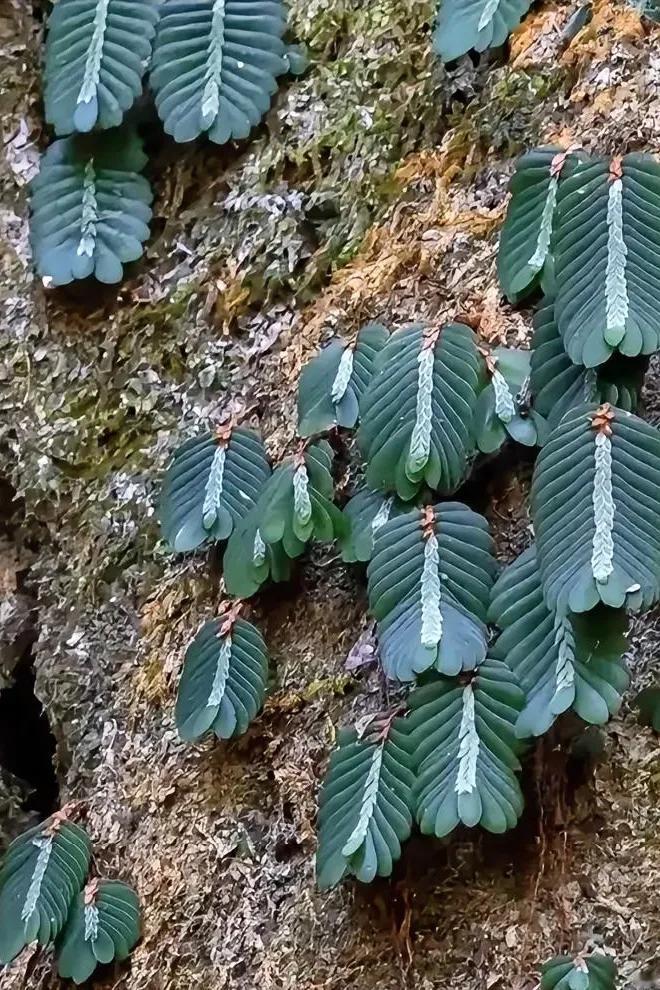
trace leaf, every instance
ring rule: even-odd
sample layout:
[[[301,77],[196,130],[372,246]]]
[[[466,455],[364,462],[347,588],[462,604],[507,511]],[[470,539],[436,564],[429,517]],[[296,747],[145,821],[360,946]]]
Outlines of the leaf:
[[[187,441],[175,452],[173,461],[166,473],[160,500],[160,518],[162,535],[176,552],[193,550],[209,539],[220,541],[228,539],[234,528],[254,506],[271,473],[262,440],[255,432],[241,427],[220,428],[215,435],[210,433]]]
[[[91,845],[85,830],[63,818],[65,812],[58,812],[47,820],[23,833],[8,848],[0,875],[0,963],[9,964],[25,946],[36,940],[44,947],[54,941],[63,929],[73,900],[83,886],[90,862]]]
[[[369,883],[377,876],[391,876],[393,864],[401,856],[401,845],[410,835],[412,823],[411,792],[413,781],[413,762],[403,720],[399,717],[381,729],[377,722],[362,739],[353,728],[338,732],[338,748],[333,752],[320,795],[318,820],[319,840],[316,862],[317,883],[322,890],[336,885],[345,875],[354,875],[360,882]]]
[[[380,492],[374,492],[365,487],[361,487],[345,506],[343,513],[346,523],[345,533],[340,542],[342,558],[345,562],[369,561],[373,553],[374,540],[377,533],[388,520],[409,511],[410,505],[402,502],[394,496],[387,496]]]
[[[600,159],[581,166],[560,185],[553,247],[556,279],[555,318],[567,353],[574,363],[592,367],[603,364],[617,350],[629,357],[651,354],[660,348],[660,323],[657,318],[656,300],[660,294],[660,255],[654,232],[660,225],[660,165],[649,155],[632,154],[610,160]]]
[[[148,238],[152,196],[149,184],[139,173],[147,162],[138,138],[129,131],[113,131],[98,135],[80,135],[56,141],[41,159],[40,171],[31,184],[31,215],[30,238],[37,273],[50,285],[58,286],[91,276],[104,283],[119,283],[123,274],[123,265],[142,256],[144,241]]]
[[[527,152],[519,159],[509,186],[511,197],[501,234],[498,255],[498,274],[502,291],[513,304],[519,301],[537,286],[545,265],[550,256],[550,247],[560,179],[571,172],[575,158],[562,148],[548,147]]]
[[[148,0],[137,3],[126,0],[58,0],[49,16],[44,77],[44,97],[46,121],[53,126],[58,135],[90,131],[94,128],[108,129],[120,125],[124,116],[142,92],[142,79],[151,57],[152,43],[158,19],[158,6]]]
[[[614,990],[616,978],[616,968],[610,957],[595,953],[588,956],[573,957],[566,955],[555,957],[542,965],[541,990]]]
[[[263,705],[268,679],[268,654],[262,635],[254,625],[238,616],[234,610],[227,616],[210,620],[202,626],[186,653],[176,701],[175,718],[180,737],[187,742],[196,741],[212,730],[219,739],[229,739],[244,733]]]
[[[521,554],[499,577],[493,588],[488,620],[503,629],[491,652],[492,657],[503,661],[512,671],[526,696],[526,703],[516,722],[516,735],[520,738],[543,735],[560,715],[571,707],[587,723],[602,725],[618,711],[630,679],[622,657],[627,648],[626,632],[628,623],[625,612],[601,606],[584,615],[557,616],[545,605],[536,556],[536,548],[532,546]]]
[[[284,56],[287,66],[288,73],[294,76],[299,76],[303,74],[309,66],[310,62],[309,56],[304,46],[294,44],[290,44],[286,48]]]
[[[301,438],[324,432],[336,426],[352,429],[358,421],[360,402],[372,376],[374,360],[390,336],[385,327],[376,323],[369,323],[360,330],[354,345],[346,345],[340,338],[334,338],[310,361],[302,369],[298,389],[298,432]]]
[[[321,542],[330,542],[337,536],[342,536],[347,526],[341,512],[332,502],[333,492],[333,482],[331,472],[333,453],[328,441],[319,441],[308,446],[305,450],[278,467],[264,490],[260,505],[262,517],[258,530],[267,544],[281,544],[289,558],[295,558],[302,553],[307,542],[313,538]]]
[[[489,354],[486,363],[489,380],[479,394],[474,413],[474,433],[479,450],[484,453],[495,453],[509,437],[526,446],[534,446],[541,443],[545,436],[545,421],[530,405],[529,381],[531,356],[529,351],[497,347]]]
[[[660,432],[634,415],[605,404],[600,407],[591,404],[575,408],[565,416],[544,447],[536,463],[532,482],[531,503],[544,596],[549,607],[560,615],[590,611],[601,601],[610,607],[649,608],[659,594],[660,555]]]
[[[486,650],[486,616],[490,592],[497,571],[487,521],[460,503],[449,502],[407,513],[390,520],[376,534],[373,556],[368,568],[369,607],[378,624],[378,634],[383,668],[388,677],[404,681],[413,680],[417,674],[432,667],[441,672],[454,675],[463,669],[472,669],[485,658]]]
[[[553,430],[568,411],[585,402],[608,402],[626,411],[636,411],[648,361],[645,357],[629,358],[616,354],[606,363],[595,369],[573,364],[565,350],[554,317],[554,303],[548,299],[535,315],[530,384],[536,410],[547,419],[548,430]]]
[[[477,397],[480,359],[473,330],[460,324],[449,324],[442,328],[427,328],[417,325],[394,333],[379,355],[375,373],[365,394],[361,410],[361,424],[358,436],[361,451],[367,463],[366,481],[369,488],[395,492],[404,500],[412,499],[424,483],[442,493],[452,493],[464,479],[474,447],[472,436],[473,412]]]
[[[407,729],[413,746],[417,769],[413,793],[417,820],[423,833],[443,838],[461,823],[469,827],[480,826],[491,832],[501,833],[514,827],[523,809],[523,798],[515,774],[520,769],[517,754],[520,745],[515,736],[514,725],[524,702],[523,695],[507,665],[487,658],[470,679],[440,677],[422,687],[415,688],[409,698],[410,715],[407,720]]]
[[[138,897],[132,888],[126,884],[118,881],[92,879],[83,893],[79,894],[69,916],[57,953],[58,961],[58,973],[62,978],[71,979],[77,984],[85,982],[92,974],[98,965],[126,959],[138,940],[140,933],[140,911]]]
[[[262,505],[261,499],[242,521],[235,526],[226,548],[223,559],[223,574],[226,590],[228,594],[239,599],[251,598],[269,578],[274,582],[281,582],[289,579],[291,571],[290,559],[281,543],[267,544],[261,535],[260,526],[262,519]],[[277,474],[277,468],[271,478]],[[265,489],[267,495],[268,482]]]
[[[655,732],[660,733],[660,686],[654,686],[642,690],[637,696],[634,703],[639,710],[639,716],[641,724],[651,726]]]
[[[438,18],[433,37],[433,48],[445,62],[453,61],[473,49],[481,53],[489,48],[498,47],[504,44],[508,36],[519,24],[531,6],[532,0],[440,0]]]
[[[156,106],[166,132],[178,142],[192,141],[204,133],[216,144],[246,138],[268,110],[277,87],[276,77],[287,71],[286,47],[282,39],[286,26],[285,7],[279,0],[198,0],[192,5],[189,0],[164,0],[155,41],[150,82],[155,94]]]

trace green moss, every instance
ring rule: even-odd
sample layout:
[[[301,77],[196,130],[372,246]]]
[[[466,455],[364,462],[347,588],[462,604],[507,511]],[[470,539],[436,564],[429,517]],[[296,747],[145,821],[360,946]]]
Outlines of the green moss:
[[[427,0],[388,0],[374,5],[355,0],[333,4],[299,1],[292,5],[293,35],[308,47],[311,65],[304,77],[289,84],[276,103],[277,126],[253,148],[240,169],[230,177],[231,188],[217,230],[217,245],[212,254],[214,266],[221,266],[223,259],[240,257],[237,278],[249,288],[252,300],[299,291],[305,292],[351,258],[369,226],[380,218],[395,192],[392,177],[401,159],[414,150],[434,143],[440,132],[444,71],[431,52],[429,40],[435,5]]]

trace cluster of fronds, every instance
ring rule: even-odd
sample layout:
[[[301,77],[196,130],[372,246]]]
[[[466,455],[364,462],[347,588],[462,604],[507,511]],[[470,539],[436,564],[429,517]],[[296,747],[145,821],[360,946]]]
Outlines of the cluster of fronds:
[[[92,276],[104,283],[120,282],[125,264],[139,259],[149,233],[151,193],[148,181],[140,174],[147,163],[135,125],[141,116],[136,107],[147,84],[166,133],[177,142],[190,142],[203,135],[216,144],[245,139],[269,109],[281,75],[305,66],[300,54],[285,44],[286,16],[283,0],[98,0],[59,0],[48,17],[43,85],[46,120],[58,137],[43,156],[40,173],[32,185],[31,240],[37,272],[47,284],[56,286]]]
[[[44,947],[55,945],[58,974],[79,984],[88,980],[98,965],[126,959],[140,936],[140,909],[136,892],[125,883],[93,877],[86,882],[92,855],[91,842],[85,830],[70,819],[66,808],[21,835],[9,846],[0,871],[0,963],[8,964],[28,945],[35,942]]]

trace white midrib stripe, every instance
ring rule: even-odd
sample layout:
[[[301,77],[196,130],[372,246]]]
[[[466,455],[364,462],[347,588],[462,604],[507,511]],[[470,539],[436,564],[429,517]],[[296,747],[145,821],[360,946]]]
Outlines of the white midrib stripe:
[[[432,407],[434,356],[434,351],[432,347],[423,347],[418,354],[418,375],[416,405],[416,417],[411,437],[408,461],[408,466],[413,474],[422,470],[428,461],[430,450],[432,423]]]
[[[551,176],[542,214],[541,222],[534,252],[528,262],[528,266],[536,271],[540,270],[544,265],[550,246],[553,218],[556,205],[558,186],[558,180],[557,176]]]
[[[439,550],[437,537],[433,532],[425,539],[423,564],[420,582],[421,614],[421,632],[420,636],[423,647],[435,647],[441,641],[443,625],[441,609],[441,586],[439,572]]]
[[[90,158],[85,167],[83,181],[82,205],[80,227],[80,238],[77,250],[77,256],[83,256],[92,257],[95,250],[97,234],[98,206],[96,195],[96,173],[94,165],[94,159]]]
[[[211,27],[208,48],[207,68],[201,106],[201,114],[206,126],[210,127],[218,115],[222,74],[223,55],[225,39],[224,35],[225,19],[225,0],[214,0],[213,6]]]
[[[359,849],[367,834],[369,826],[377,801],[384,750],[384,746],[380,745],[375,748],[371,761],[363,792],[361,805],[357,823],[342,848],[342,856],[351,856]]]
[[[627,248],[624,240],[623,225],[623,182],[618,178],[610,184],[608,199],[607,214],[608,240],[605,288],[606,304],[606,329],[605,338],[613,347],[624,338],[629,312],[629,302],[626,273],[627,265]]]
[[[226,447],[220,443],[215,449],[205,488],[205,495],[202,510],[203,525],[207,529],[212,528],[215,523],[220,505],[223,489],[226,454]]]
[[[594,533],[592,543],[591,568],[594,579],[599,583],[605,583],[614,570],[613,561],[614,552],[613,537],[614,519],[616,507],[613,497],[612,480],[612,443],[604,432],[596,433],[594,448],[594,472],[592,500],[594,523]]]
[[[232,637],[230,633],[224,638],[219,652],[213,681],[210,693],[207,702],[207,707],[214,707],[220,705],[224,696],[229,673],[229,669],[232,647]]]
[[[558,649],[555,667],[555,689],[553,693],[553,699],[563,690],[574,687],[575,681],[575,669],[574,665],[575,651],[575,643],[572,626],[568,617],[562,617],[558,616],[555,620],[554,626],[555,630],[554,642]]]
[[[458,755],[459,763],[454,791],[458,794],[472,793],[476,786],[477,763],[480,749],[480,741],[475,722],[475,701],[472,685],[468,683],[463,690],[461,725],[459,729],[459,748]]]
[[[480,31],[486,28],[492,21],[499,6],[500,0],[486,0],[486,3],[478,24],[478,30]]]
[[[94,29],[87,52],[82,84],[76,101],[76,105],[90,103],[97,95],[106,29],[109,0],[96,0],[97,4],[94,20]]]
[[[35,909],[41,893],[41,889],[52,851],[53,841],[52,835],[43,837],[36,837],[31,841],[39,850],[31,880],[21,912],[21,920],[26,923],[33,913]]]
[[[346,347],[342,354],[332,386],[331,391],[331,398],[334,404],[338,404],[345,395],[353,373],[353,349],[350,347]]]

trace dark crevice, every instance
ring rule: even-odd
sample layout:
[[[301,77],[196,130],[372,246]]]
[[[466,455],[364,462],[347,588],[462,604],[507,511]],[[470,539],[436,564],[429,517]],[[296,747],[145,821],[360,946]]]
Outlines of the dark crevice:
[[[35,680],[31,645],[24,653],[12,671],[12,679],[9,686],[0,691],[0,766],[27,785],[28,793],[22,805],[24,811],[37,813],[41,817],[47,817],[59,807],[59,787],[54,764],[56,743],[43,707],[34,692]]]
[[[0,477],[0,555],[6,570],[4,586],[0,586],[0,603],[5,606],[4,620],[0,628],[0,684],[4,685],[0,691],[0,770],[17,782],[19,793],[25,795],[19,807],[29,816],[47,817],[58,807],[59,789],[54,763],[56,744],[45,712],[35,693],[34,647],[38,638],[36,598],[31,583],[31,566],[40,551],[43,535],[38,527],[26,526],[24,506],[8,479]],[[7,455],[3,447],[0,455]]]

